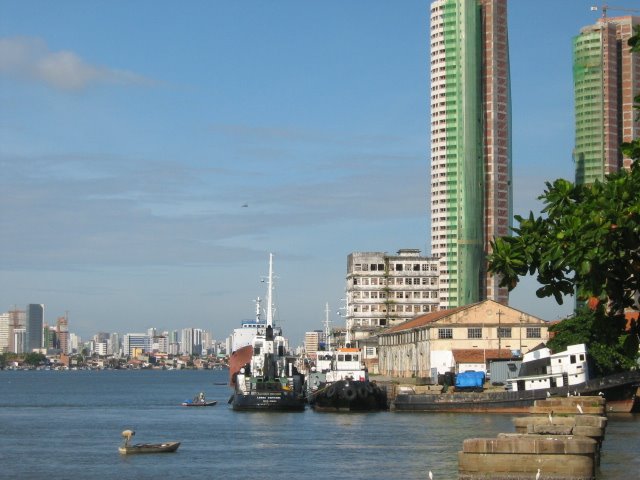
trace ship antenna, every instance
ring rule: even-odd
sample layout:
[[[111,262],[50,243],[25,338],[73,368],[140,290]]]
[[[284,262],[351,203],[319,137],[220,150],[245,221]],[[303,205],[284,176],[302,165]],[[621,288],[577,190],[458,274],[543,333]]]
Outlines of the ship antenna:
[[[261,301],[260,297],[257,297],[256,301],[255,299],[256,307],[256,323],[260,323],[261,311]]]
[[[348,294],[346,299],[341,299],[345,302],[345,306],[340,308],[337,313],[339,315],[345,317],[346,333],[345,331],[345,346],[350,348],[351,338],[351,329],[349,313],[348,298]],[[341,313],[340,310],[344,310],[344,314]]]
[[[272,297],[273,283],[273,255],[274,254],[270,253],[269,258],[269,273],[268,280],[267,303],[267,317],[266,321],[267,323],[267,327],[273,327]]]

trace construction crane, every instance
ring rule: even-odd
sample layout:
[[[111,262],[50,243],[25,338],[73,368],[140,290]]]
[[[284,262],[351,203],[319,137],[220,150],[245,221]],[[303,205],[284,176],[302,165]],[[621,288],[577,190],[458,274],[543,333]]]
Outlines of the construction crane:
[[[640,9],[631,9],[614,6],[610,6],[604,2],[601,7],[595,6],[591,6],[591,11],[595,11],[602,10],[602,19],[605,20],[607,19],[607,12],[610,10],[635,13],[640,13]]]

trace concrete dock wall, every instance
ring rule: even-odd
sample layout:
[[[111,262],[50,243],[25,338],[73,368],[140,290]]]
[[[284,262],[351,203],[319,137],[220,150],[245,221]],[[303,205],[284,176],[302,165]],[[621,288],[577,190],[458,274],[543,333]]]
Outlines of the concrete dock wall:
[[[537,401],[530,409],[531,415],[514,419],[516,433],[503,433],[494,438],[472,438],[464,441],[462,451],[458,453],[459,469],[459,480],[518,480],[535,479],[537,475],[540,480],[594,480],[599,459],[601,444],[604,439],[607,420],[604,416],[606,402],[600,397],[563,397]]]

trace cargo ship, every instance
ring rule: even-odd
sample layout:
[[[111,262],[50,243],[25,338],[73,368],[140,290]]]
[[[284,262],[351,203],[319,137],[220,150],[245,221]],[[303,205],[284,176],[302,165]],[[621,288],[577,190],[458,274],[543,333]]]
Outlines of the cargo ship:
[[[306,404],[303,388],[304,377],[296,368],[296,358],[287,354],[286,349],[287,343],[284,337],[275,330],[273,324],[272,292],[273,288],[273,255],[270,253],[269,268],[266,323],[264,328],[258,328],[256,333],[251,342],[251,358],[237,372],[234,376],[233,393],[229,401],[234,411],[304,411]]]

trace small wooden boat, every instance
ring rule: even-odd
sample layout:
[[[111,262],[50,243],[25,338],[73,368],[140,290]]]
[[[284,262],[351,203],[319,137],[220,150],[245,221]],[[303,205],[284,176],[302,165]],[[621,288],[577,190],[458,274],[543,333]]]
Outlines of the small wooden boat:
[[[167,443],[155,444],[144,444],[122,445],[118,449],[121,454],[130,454],[153,453],[160,453],[175,452],[178,448],[180,446],[180,442],[165,442]]]
[[[135,432],[131,430],[124,430],[122,435],[125,439],[123,444],[118,448],[119,454],[134,454],[157,453],[164,453],[175,452],[180,445],[180,442],[169,442],[153,444],[152,443],[138,444],[129,444],[131,437],[135,435]]]
[[[217,401],[208,401],[206,400],[204,392],[200,392],[199,394],[195,396],[192,400],[186,400],[180,405],[185,406],[190,406],[198,407],[213,406],[217,404]]]

